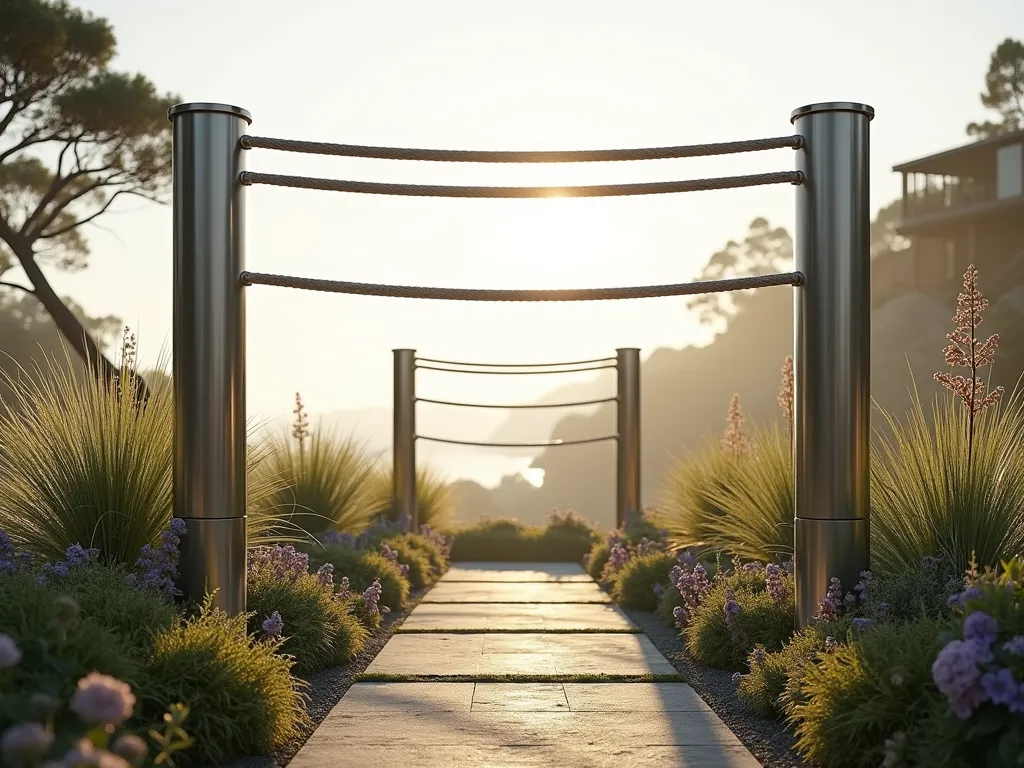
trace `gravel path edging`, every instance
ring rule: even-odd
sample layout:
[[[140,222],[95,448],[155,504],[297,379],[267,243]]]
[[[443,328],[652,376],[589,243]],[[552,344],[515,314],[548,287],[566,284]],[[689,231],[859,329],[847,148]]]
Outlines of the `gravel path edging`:
[[[776,720],[761,717],[749,711],[736,696],[731,672],[707,667],[696,663],[689,657],[676,630],[666,626],[660,618],[653,614],[631,609],[623,609],[632,621],[642,628],[650,641],[668,660],[765,768],[808,768],[807,764],[792,751],[793,737],[792,731]]]
[[[353,685],[412,611],[429,591],[430,587],[411,592],[404,609],[400,612],[393,611],[383,616],[380,628],[374,631],[361,653],[345,665],[313,672],[306,681],[307,711],[311,722],[298,738],[285,745],[275,754],[242,757],[225,766],[215,768],[284,768],[294,757],[316,729]]]

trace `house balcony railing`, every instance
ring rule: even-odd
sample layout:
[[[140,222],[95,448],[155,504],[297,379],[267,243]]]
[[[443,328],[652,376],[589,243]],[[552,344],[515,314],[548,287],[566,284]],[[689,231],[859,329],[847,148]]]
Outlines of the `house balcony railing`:
[[[939,188],[932,188],[907,193],[904,198],[903,214],[904,222],[938,214],[966,209],[997,200],[994,187],[969,181],[961,182]]]

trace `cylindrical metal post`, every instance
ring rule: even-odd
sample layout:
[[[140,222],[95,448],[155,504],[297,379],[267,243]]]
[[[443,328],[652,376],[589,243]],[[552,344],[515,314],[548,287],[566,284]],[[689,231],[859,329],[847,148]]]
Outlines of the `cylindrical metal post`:
[[[173,126],[173,344],[174,434],[173,485],[174,514],[184,519],[188,530],[181,544],[180,587],[186,599],[202,601],[207,594],[213,594],[213,605],[234,616],[246,610],[246,478],[245,323],[243,287],[238,277],[244,268],[244,198],[239,176],[245,165],[239,141],[252,119],[247,111],[233,105],[191,102],[171,107],[168,114]]]
[[[875,111],[865,104],[838,102],[807,105],[794,111],[791,119],[804,144],[797,152],[797,169],[805,175],[797,191],[795,267],[806,279],[795,291],[795,457],[795,577],[797,626],[802,628],[811,620],[833,577],[839,578],[844,591],[851,591],[861,572],[869,568],[870,339],[869,170],[869,125]]]
[[[640,361],[638,348],[619,348],[617,352],[617,487],[616,524],[620,527],[625,525],[630,516],[641,511],[640,474],[641,437],[640,430]]]
[[[415,349],[394,349],[393,457],[393,501],[400,518],[408,519],[412,532],[419,532],[419,525],[416,486],[415,413]]]

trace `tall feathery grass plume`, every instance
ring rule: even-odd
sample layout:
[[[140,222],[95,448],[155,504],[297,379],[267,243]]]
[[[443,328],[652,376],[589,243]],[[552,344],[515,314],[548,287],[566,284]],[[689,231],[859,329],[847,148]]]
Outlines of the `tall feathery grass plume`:
[[[793,447],[794,425],[794,377],[793,356],[787,356],[782,367],[780,389],[777,400],[783,415],[789,439],[790,452],[792,455]]]
[[[727,424],[721,443],[723,448],[737,456],[747,453],[750,448],[750,442],[745,430],[743,413],[739,395],[734,393],[730,401],[727,416]]]
[[[979,342],[975,333],[988,302],[978,288],[978,271],[972,264],[964,275],[964,289],[959,296],[954,329],[943,352],[948,366],[968,368],[969,376],[940,372],[934,377],[950,391],[932,402],[930,420],[915,386],[912,392],[913,405],[904,422],[880,408],[892,437],[886,437],[877,431],[880,445],[871,464],[872,566],[880,572],[893,572],[912,567],[925,556],[941,554],[958,568],[965,568],[974,552],[981,562],[991,566],[1024,550],[1024,399],[1020,390],[1004,401],[1002,387],[988,391],[977,371],[993,364],[999,336]]]
[[[984,341],[978,340],[977,329],[982,321],[982,312],[989,307],[989,301],[981,292],[978,286],[978,270],[972,263],[964,274],[962,291],[958,296],[956,313],[953,318],[954,330],[946,336],[949,343],[944,350],[947,366],[965,368],[970,372],[969,376],[940,372],[935,374],[934,378],[958,397],[967,409],[968,466],[972,459],[976,416],[982,411],[995,405],[1001,400],[1005,390],[1000,386],[986,392],[987,383],[977,375],[981,368],[993,365],[999,342],[999,334],[994,334]]]

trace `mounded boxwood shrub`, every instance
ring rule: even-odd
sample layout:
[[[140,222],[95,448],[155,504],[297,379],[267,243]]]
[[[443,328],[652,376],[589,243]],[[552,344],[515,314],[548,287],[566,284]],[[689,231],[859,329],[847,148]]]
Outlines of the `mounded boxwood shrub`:
[[[795,724],[795,746],[800,754],[814,764],[838,768],[875,768],[883,763],[885,741],[898,732],[907,732],[930,706],[942,698],[932,679],[932,664],[943,644],[941,635],[947,623],[937,620],[922,620],[903,624],[878,625],[855,633],[854,642],[838,646],[834,651],[820,655],[817,662],[806,667],[798,684],[802,698],[789,713]]]
[[[669,584],[669,572],[678,561],[675,555],[665,552],[659,552],[651,554],[633,557],[616,573],[612,585],[612,598],[623,607],[652,612],[657,608],[659,598],[654,589],[655,585],[660,585],[665,588],[671,588]]]
[[[291,674],[293,659],[280,654],[282,640],[258,639],[246,633],[247,615],[229,617],[222,612],[211,610],[209,599],[200,614],[154,637],[153,657],[146,669],[144,682],[137,690],[141,714],[150,722],[159,722],[169,702],[184,702],[190,709],[185,729],[196,743],[177,760],[179,765],[225,765],[238,756],[253,754],[269,754],[297,736],[307,720],[300,683]]]
[[[334,578],[336,585],[341,582],[342,577],[348,577],[352,593],[361,593],[372,584],[375,579],[380,579],[382,588],[381,605],[393,610],[401,610],[408,598],[410,587],[409,581],[401,574],[399,566],[376,551],[360,549],[334,544],[321,547],[317,546],[309,550],[310,567],[313,571],[325,563],[334,564]]]
[[[390,537],[386,540],[390,543],[394,540],[399,540],[406,546],[414,550],[418,550],[426,556],[433,572],[435,579],[440,577],[447,571],[449,564],[439,545],[424,535],[412,533],[405,533],[396,537]]]
[[[780,650],[793,633],[794,609],[792,590],[780,601],[764,590],[764,571],[746,571],[742,569],[717,581],[682,632],[689,649],[698,662],[717,668],[740,670],[753,649],[759,645],[768,651]],[[736,625],[731,627],[727,620],[726,603],[731,594],[740,608],[734,619]]]
[[[308,573],[292,578],[279,578],[268,568],[249,576],[246,607],[252,612],[248,622],[248,630],[257,636],[261,634],[261,623],[276,611],[281,617],[283,625],[281,652],[295,657],[294,673],[303,675],[318,669],[337,666],[349,660],[361,651],[368,637],[367,629],[351,611],[349,603],[335,599],[333,586],[321,582],[317,575]]]
[[[386,544],[397,553],[399,564],[408,566],[408,572],[406,576],[412,588],[421,589],[432,585],[436,579],[428,554],[423,550],[413,545],[406,536],[389,537],[381,542],[382,546]]]

